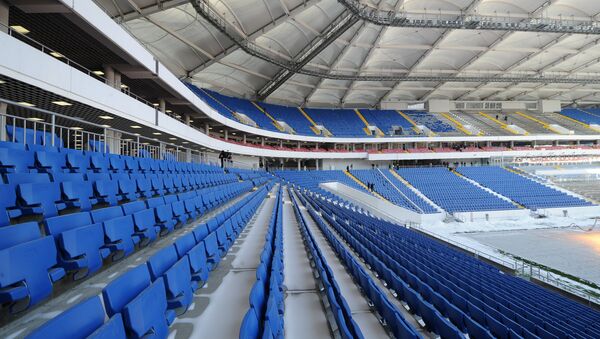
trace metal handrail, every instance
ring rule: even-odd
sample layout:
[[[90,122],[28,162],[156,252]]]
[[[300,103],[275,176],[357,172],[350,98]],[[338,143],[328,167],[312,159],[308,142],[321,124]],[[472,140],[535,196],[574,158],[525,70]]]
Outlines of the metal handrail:
[[[0,31],[5,31],[6,34],[13,37],[18,37],[27,44],[40,50],[44,53],[52,55],[58,60],[63,62],[70,66],[75,68],[93,78],[106,82],[106,78],[98,74],[66,56],[58,51],[54,50],[26,35],[15,30],[11,27],[4,24],[0,23]],[[129,89],[121,88],[120,91],[125,94],[149,106],[156,107],[150,102],[130,91]],[[57,53],[58,57],[50,53]]]

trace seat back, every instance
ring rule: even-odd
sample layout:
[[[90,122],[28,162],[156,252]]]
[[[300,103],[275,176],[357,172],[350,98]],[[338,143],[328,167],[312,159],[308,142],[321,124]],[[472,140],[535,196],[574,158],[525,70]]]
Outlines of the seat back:
[[[45,323],[27,336],[28,339],[83,338],[87,337],[103,325],[105,316],[101,301],[97,295],[81,302],[56,316]]]
[[[103,289],[102,294],[107,314],[110,318],[115,314],[121,312],[124,306],[126,305],[151,284],[151,278],[146,264],[142,264],[122,274],[110,283]]]
[[[156,253],[150,257],[147,261],[148,269],[153,280],[155,280],[161,276],[170,268],[177,262],[178,258],[175,246],[167,246]]]

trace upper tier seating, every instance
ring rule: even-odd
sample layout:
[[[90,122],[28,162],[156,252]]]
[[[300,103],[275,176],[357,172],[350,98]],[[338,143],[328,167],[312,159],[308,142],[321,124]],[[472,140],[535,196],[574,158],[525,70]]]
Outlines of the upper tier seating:
[[[600,312],[523,279],[507,274],[484,262],[410,229],[368,216],[314,197],[306,195],[306,199],[311,202],[339,235],[397,295],[399,299],[407,303],[411,312],[420,316],[428,329],[444,338],[464,337],[461,333],[467,333],[470,338],[595,338],[600,330]]]
[[[589,125],[592,124],[600,125],[600,109],[594,108],[579,109],[575,108],[566,108],[561,111],[561,114],[568,117],[579,121]]]
[[[273,122],[265,113],[260,111],[250,100],[231,97],[206,89],[202,89],[186,83],[191,90],[220,114],[232,120],[237,120],[233,112],[243,113],[253,120],[259,127],[267,130],[279,132]],[[371,137],[364,132],[365,125],[353,109],[333,109],[303,108],[316,124],[321,124],[336,137]],[[297,107],[293,107],[264,103],[256,103],[266,112],[276,120],[285,122],[299,135],[316,136],[311,128],[312,124],[300,111]],[[364,110],[359,110],[369,123],[378,127],[387,136],[391,136],[392,126],[401,126],[404,131],[403,135],[411,136],[415,135],[412,124],[397,112],[392,110]],[[425,125],[434,132],[441,133],[454,131],[453,127],[429,113],[420,111],[405,111],[417,124]]]
[[[52,284],[67,274],[75,281],[93,274],[102,268],[104,259],[118,260],[205,213],[266,180],[266,174],[254,173],[241,183],[238,175],[210,165],[174,162],[52,147],[47,148],[8,142],[0,142],[0,170],[3,182],[0,186],[0,231],[3,235],[0,251],[6,258],[0,262],[0,299],[3,307],[9,307],[13,313],[37,304],[52,293]]]
[[[567,194],[512,172],[500,167],[460,167],[456,170],[465,176],[498,193],[530,209],[535,210],[541,208],[566,207],[591,206],[592,204],[584,200]]]
[[[364,131],[365,125],[359,118],[353,110],[347,109],[324,109],[304,108],[305,112],[318,124],[322,124],[332,133],[334,137],[369,137]]]
[[[439,133],[446,132],[450,132],[454,131],[454,128],[446,122],[440,120],[431,114],[426,112],[420,111],[402,111],[407,115],[414,121],[419,125],[424,125],[434,132]]]
[[[392,136],[393,126],[397,126],[402,127],[403,135],[408,135],[412,136],[416,134],[413,128],[413,125],[396,111],[392,110],[385,110],[361,109],[360,112],[370,124],[376,126],[384,133],[388,136]]]
[[[483,211],[506,210],[517,209],[515,205],[488,192],[449,171],[447,168],[403,168],[396,171],[397,173],[415,187],[436,204],[449,213],[473,211]]]
[[[279,131],[274,125],[272,120],[255,106],[248,100],[225,96],[215,92],[205,90],[207,92],[221,103],[229,108],[231,111],[244,114],[250,118],[261,128],[272,131]]]
[[[275,105],[266,103],[260,103],[260,106],[267,112],[277,120],[286,122],[290,127],[292,127],[297,134],[311,136],[315,136],[315,134],[310,127],[312,125],[300,111],[297,107],[291,107],[279,105]]]

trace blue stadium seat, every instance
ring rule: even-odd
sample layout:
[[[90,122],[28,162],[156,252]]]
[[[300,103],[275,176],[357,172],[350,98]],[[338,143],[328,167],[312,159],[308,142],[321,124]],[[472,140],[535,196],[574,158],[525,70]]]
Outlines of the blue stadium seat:
[[[21,210],[17,206],[17,202],[16,187],[11,184],[0,184],[0,227],[10,225],[11,221],[11,218],[16,218],[22,215]]]
[[[101,223],[93,223],[90,214],[86,212],[80,212],[46,219],[44,223],[46,234],[51,235],[56,239],[59,249],[58,261],[60,266],[69,271],[83,271],[79,274],[75,274],[74,279],[80,279],[99,270],[102,266],[103,260],[109,256],[110,250],[104,247],[104,231]]]
[[[136,232],[132,215],[128,215],[106,220],[103,222],[106,239],[106,246],[113,252],[120,252],[112,260],[117,260],[129,255],[134,251],[135,245],[139,244],[141,240],[141,235]]]
[[[57,263],[57,250],[52,236],[41,236],[37,223],[33,222],[20,224],[8,226],[0,228],[0,302],[10,304],[10,312],[17,312],[37,304],[51,294],[53,283],[66,276],[64,269],[55,267]]]
[[[120,313],[113,316],[106,324],[104,323],[105,317],[104,310],[100,299],[97,295],[81,302],[49,320],[26,337],[28,339],[51,339],[74,338],[99,338],[103,337],[108,338],[127,338]]]
[[[174,320],[175,316],[174,311],[167,309],[167,303],[163,278],[159,278],[124,307],[122,312],[124,320],[125,326],[131,338],[166,338],[168,334],[168,328]]]
[[[107,315],[110,317],[121,312],[126,305],[151,284],[151,278],[146,263],[133,268],[122,274],[112,281],[103,289],[102,294]]]
[[[155,209],[144,209],[133,213],[132,215],[134,224],[136,231],[142,233],[144,238],[146,238],[150,242],[155,240],[159,234],[165,234],[171,231],[172,229],[165,228],[163,229],[160,224],[156,223],[155,213]]]

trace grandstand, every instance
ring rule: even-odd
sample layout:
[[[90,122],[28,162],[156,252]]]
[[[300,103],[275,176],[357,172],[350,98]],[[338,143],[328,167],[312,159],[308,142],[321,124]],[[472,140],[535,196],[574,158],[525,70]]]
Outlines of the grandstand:
[[[600,215],[600,74],[597,66],[600,4],[594,1],[322,0],[91,0],[0,0],[0,321],[1,339],[95,338],[415,338],[597,338],[600,331],[599,225]]]

